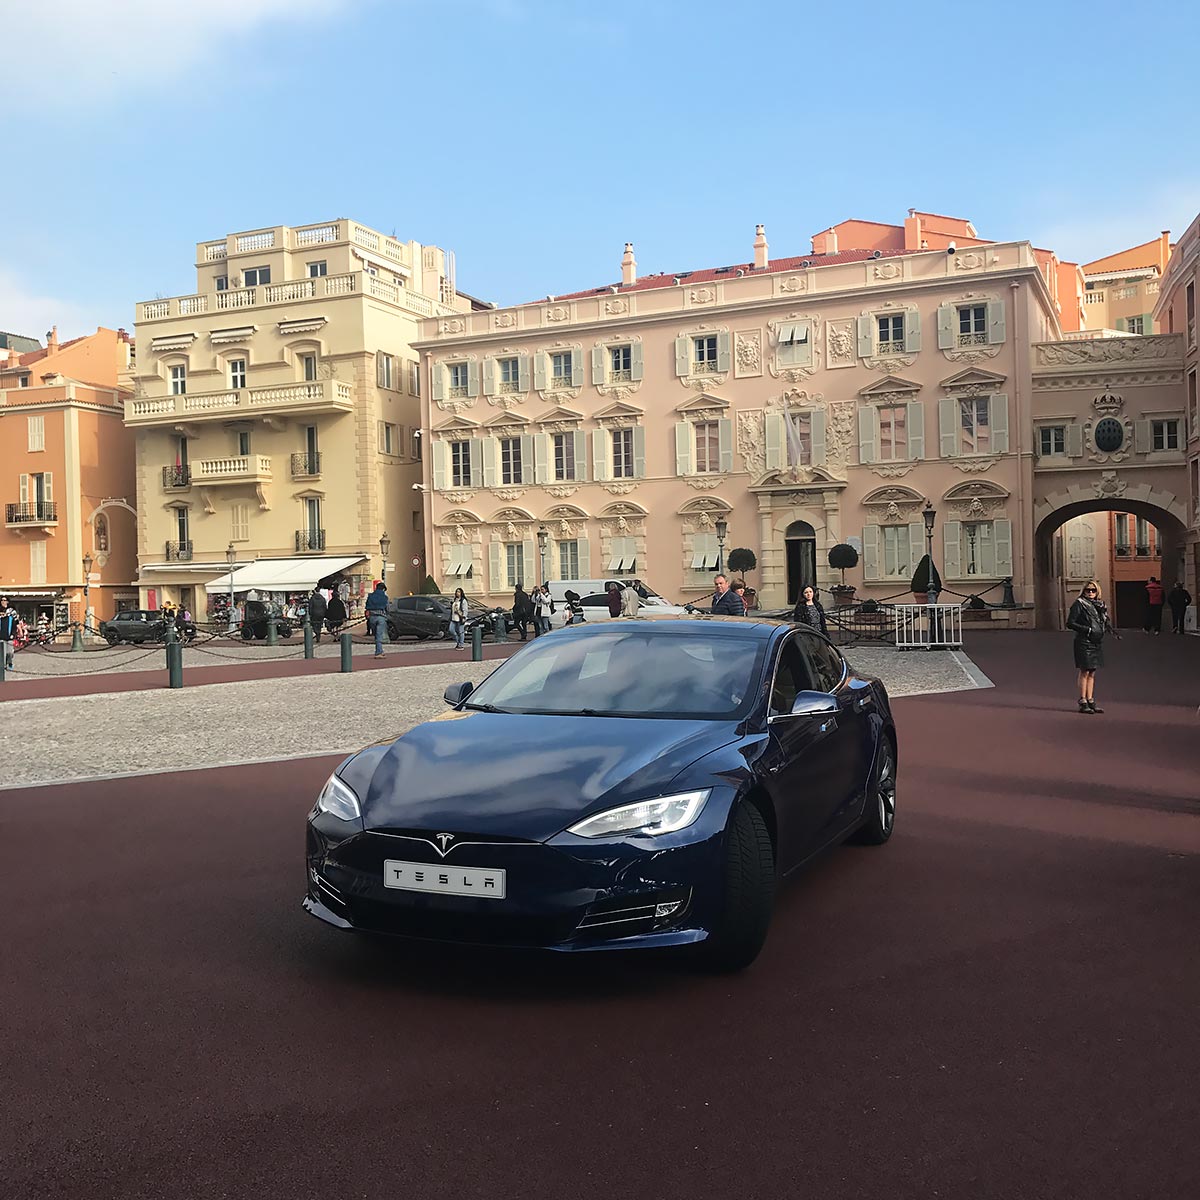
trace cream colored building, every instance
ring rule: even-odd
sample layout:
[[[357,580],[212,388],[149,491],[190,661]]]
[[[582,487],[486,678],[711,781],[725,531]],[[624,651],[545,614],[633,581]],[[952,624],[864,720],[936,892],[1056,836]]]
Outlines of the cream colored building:
[[[1148,335],[1156,332],[1153,315],[1159,296],[1161,280],[1167,268],[1172,249],[1169,232],[1164,230],[1158,238],[1082,265],[1084,284],[1084,314],[1087,330],[1125,335]]]
[[[433,577],[499,601],[539,577],[638,575],[671,599],[703,601],[721,551],[749,547],[759,560],[751,580],[766,608],[790,604],[805,581],[825,588],[840,581],[826,555],[834,543],[849,541],[861,550],[860,566],[846,575],[860,597],[903,597],[926,545],[922,511],[927,499],[936,510],[933,555],[949,593],[1000,602],[1004,579],[1012,578],[1016,606],[989,616],[1018,624],[1032,624],[1036,576],[1055,569],[1049,549],[1035,562],[1034,471],[1071,473],[1071,483],[1100,480],[1102,470],[1085,413],[1041,423],[1036,407],[1035,367],[1055,375],[1053,349],[1038,357],[1037,345],[1063,343],[1058,286],[1078,273],[1029,243],[980,241],[966,221],[923,236],[914,250],[902,227],[848,221],[816,237],[809,255],[772,260],[760,226],[751,262],[638,279],[631,245],[623,260],[620,282],[540,302],[425,321],[420,346],[427,384],[429,548]],[[1144,397],[1153,411],[1179,404],[1169,381]],[[1073,509],[1039,529],[1046,538],[1080,511]],[[874,249],[853,247],[869,224]],[[1138,460],[1148,454],[1138,418]],[[717,520],[728,527],[723,547],[717,542]],[[1095,492],[1095,510],[1113,506]]]
[[[418,360],[411,347],[421,318],[469,312],[473,303],[455,290],[453,256],[439,248],[400,241],[348,219],[298,227],[279,226],[234,234],[196,246],[196,290],[190,295],[144,301],[137,306],[138,367],[124,420],[136,434],[140,602],[152,608],[170,599],[205,614],[205,583],[218,599],[228,594],[227,546],[236,549],[236,590],[303,592],[319,579],[337,574],[349,581],[352,612],[381,568],[380,537],[390,537],[388,584],[393,592],[415,591],[426,573],[410,559],[423,556],[422,504],[413,484],[421,480]]]

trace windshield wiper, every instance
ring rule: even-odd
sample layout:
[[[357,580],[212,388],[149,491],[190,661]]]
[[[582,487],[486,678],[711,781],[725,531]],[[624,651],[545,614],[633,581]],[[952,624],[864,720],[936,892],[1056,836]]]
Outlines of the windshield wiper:
[[[468,701],[462,705],[463,708],[493,713],[506,713],[510,710],[500,708],[490,703],[479,704],[475,704]]]
[[[584,708],[576,710],[578,714],[591,717],[625,717],[631,715],[627,713],[609,710],[599,710],[591,708]]]

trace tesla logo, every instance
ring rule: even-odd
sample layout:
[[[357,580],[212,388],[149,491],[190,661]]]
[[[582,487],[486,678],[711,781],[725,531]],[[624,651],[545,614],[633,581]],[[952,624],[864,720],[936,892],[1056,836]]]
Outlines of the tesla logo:
[[[440,845],[442,854],[446,853],[450,842],[453,841],[455,835],[448,833],[438,833],[435,836]]]

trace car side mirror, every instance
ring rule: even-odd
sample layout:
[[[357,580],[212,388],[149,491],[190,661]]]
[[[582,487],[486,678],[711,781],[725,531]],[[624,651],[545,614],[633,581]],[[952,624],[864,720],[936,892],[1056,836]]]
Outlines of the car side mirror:
[[[474,684],[469,681],[450,685],[445,689],[444,696],[446,703],[455,706],[461,704],[474,691]]]
[[[826,693],[813,691],[801,691],[796,697],[790,712],[791,717],[811,717],[832,715],[838,712],[838,703],[836,697]]]

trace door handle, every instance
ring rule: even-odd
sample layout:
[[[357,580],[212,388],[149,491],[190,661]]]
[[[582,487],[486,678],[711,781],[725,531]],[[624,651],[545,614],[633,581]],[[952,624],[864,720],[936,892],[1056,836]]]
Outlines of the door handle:
[[[854,702],[854,708],[856,712],[861,712],[870,707],[873,702],[873,697],[869,694],[857,698]]]
[[[831,717],[818,727],[819,734],[827,734],[837,729],[837,721],[836,717]]]

